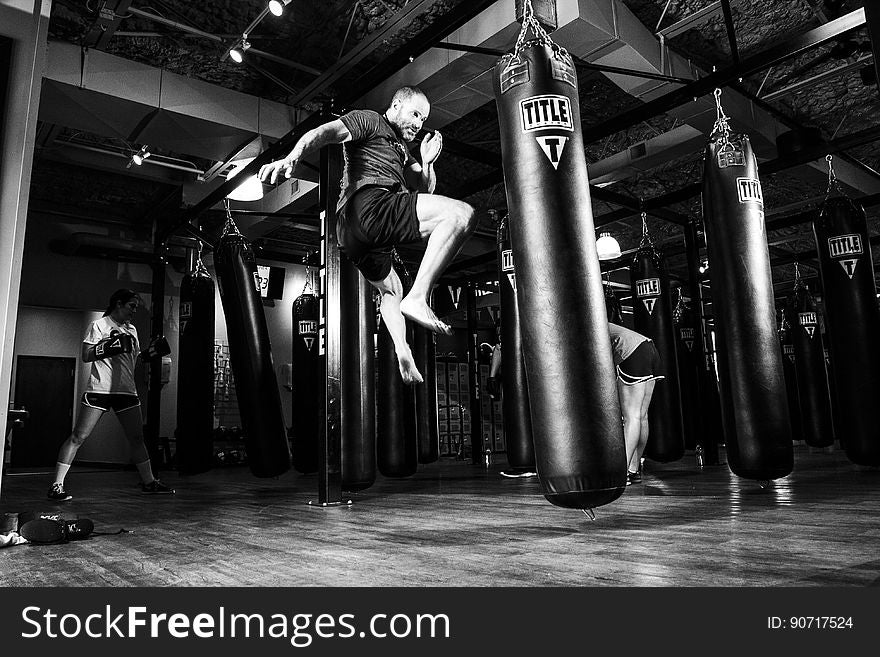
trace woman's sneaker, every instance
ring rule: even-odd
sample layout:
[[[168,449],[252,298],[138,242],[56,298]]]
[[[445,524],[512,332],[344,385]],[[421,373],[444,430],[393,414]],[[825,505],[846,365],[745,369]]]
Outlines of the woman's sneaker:
[[[53,483],[49,488],[47,495],[48,500],[60,502],[70,500],[73,496],[66,492],[62,484],[58,483]]]
[[[142,492],[148,494],[174,494],[175,490],[164,484],[157,479],[156,479],[148,484],[141,484]]]

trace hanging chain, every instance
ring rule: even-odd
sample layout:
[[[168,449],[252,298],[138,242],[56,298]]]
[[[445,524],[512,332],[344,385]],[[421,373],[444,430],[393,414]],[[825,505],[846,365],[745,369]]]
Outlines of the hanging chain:
[[[303,261],[306,266],[305,277],[305,282],[302,294],[314,294],[313,270],[310,263],[311,259],[311,254],[308,253],[304,256]]]
[[[639,248],[649,247],[653,249],[654,245],[649,233],[647,221],[647,214],[645,211],[641,211],[642,234],[640,243]]]
[[[534,11],[531,0],[524,0],[522,28],[518,37],[515,47],[514,56],[518,58],[526,43],[529,28],[531,28],[537,39],[540,44],[551,48],[558,57],[561,54],[567,55],[567,51],[553,41],[534,16]]]
[[[194,273],[209,275],[207,269],[202,260],[203,242],[200,240],[198,240],[198,246],[195,266],[194,269]]]
[[[729,145],[730,128],[729,123],[730,119],[725,113],[721,104],[721,94],[722,92],[720,88],[716,88],[713,93],[716,105],[716,120],[713,129],[713,133],[720,133],[723,147]]]
[[[832,164],[833,156],[829,154],[825,157],[828,167],[828,183],[825,197],[826,201],[835,189],[840,195],[845,195],[842,190]]]
[[[799,267],[799,263],[795,261],[794,266],[795,273],[794,284],[794,288],[797,289],[801,286],[802,282]]]
[[[224,206],[226,214],[226,221],[223,232],[225,234],[241,235],[233,219],[230,207],[229,199],[224,199]]]

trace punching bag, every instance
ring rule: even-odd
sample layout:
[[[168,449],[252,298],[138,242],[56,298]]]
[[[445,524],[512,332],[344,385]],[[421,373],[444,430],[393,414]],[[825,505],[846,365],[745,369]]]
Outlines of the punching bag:
[[[306,283],[302,293],[292,303],[292,461],[294,469],[301,473],[316,473],[319,466],[320,405],[320,396],[324,393],[323,376],[318,342],[319,298],[314,292],[311,268],[306,269]]]
[[[622,307],[620,300],[614,292],[613,288],[608,284],[603,284],[608,322],[623,326]]]
[[[675,332],[672,316],[672,304],[668,277],[660,255],[651,244],[644,232],[642,243],[637,251],[631,266],[634,324],[635,330],[653,341],[660,356],[659,374],[666,377],[656,383],[648,412],[649,420],[649,433],[644,455],[649,459],[660,462],[670,462],[680,459],[684,453],[683,421],[682,417]]]
[[[537,472],[544,495],[552,503],[562,507],[588,509],[617,500],[626,486],[626,460],[621,416],[598,258],[583,146],[576,71],[570,55],[543,40],[524,43],[515,54],[504,56],[494,69],[494,84],[500,124],[503,167],[510,218],[512,250],[516,266],[516,288]]]
[[[521,331],[516,293],[516,274],[514,266],[514,257],[510,239],[509,216],[504,216],[497,230],[497,242],[499,269],[499,292],[501,308],[501,328],[500,332],[502,367],[502,415],[508,464],[516,471],[535,471],[536,464],[532,433],[527,381],[523,357]]]
[[[792,432],[792,441],[804,441],[802,416],[799,395],[797,377],[795,366],[795,349],[789,324],[783,308],[780,327],[778,332],[782,356],[783,370],[787,396],[788,408]]]
[[[737,476],[763,481],[784,477],[792,471],[793,451],[784,380],[776,333],[773,286],[764,222],[763,201],[756,160],[746,135],[730,133],[726,117],[720,116],[705,151],[703,189],[704,219],[712,281],[713,308],[716,318],[717,350],[721,411],[729,467]]]
[[[341,467],[342,489],[351,492],[361,491],[374,485],[376,477],[376,398],[375,375],[375,314],[372,288],[349,259],[340,258],[340,354],[341,376],[340,384],[341,446]]]
[[[802,420],[802,434],[806,444],[812,447],[826,447],[833,444],[834,439],[831,413],[830,396],[827,380],[821,331],[818,322],[815,302],[806,285],[798,281],[786,304],[786,315],[794,351],[795,373]]]
[[[215,265],[228,334],[230,360],[244,435],[248,463],[252,473],[258,477],[271,477],[280,475],[290,469],[290,454],[266,321],[260,295],[256,260],[250,244],[234,225],[230,215],[215,254]]]
[[[701,352],[696,342],[697,338],[693,311],[680,295],[673,313],[680,385],[684,443],[685,449],[695,450],[699,431],[700,405],[698,395],[699,388],[697,379],[700,366]]]
[[[214,384],[214,349],[215,289],[213,281],[199,256],[193,266],[183,277],[180,288],[179,317],[179,343],[178,354],[176,454],[178,470],[184,474],[197,474],[211,469],[213,460]]]
[[[825,201],[814,224],[814,232],[819,255],[827,328],[837,400],[840,411],[837,424],[840,442],[848,458],[855,464],[867,466],[880,466],[880,342],[880,309],[877,302],[873,263],[865,213],[861,205],[846,197],[834,196]]]
[[[425,381],[415,387],[418,457],[418,464],[428,464],[439,460],[439,424],[437,398],[437,385],[436,352],[433,333],[418,325],[412,325],[412,351],[417,368]]]

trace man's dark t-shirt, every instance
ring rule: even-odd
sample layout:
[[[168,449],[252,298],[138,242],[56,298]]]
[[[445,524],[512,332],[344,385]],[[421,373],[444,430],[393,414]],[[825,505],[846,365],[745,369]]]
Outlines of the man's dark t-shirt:
[[[343,115],[340,119],[352,136],[352,140],[344,143],[345,167],[339,204],[340,210],[359,188],[369,185],[406,189],[405,170],[415,162],[404,143],[397,136],[392,127],[384,117],[375,111],[367,110],[354,110]]]

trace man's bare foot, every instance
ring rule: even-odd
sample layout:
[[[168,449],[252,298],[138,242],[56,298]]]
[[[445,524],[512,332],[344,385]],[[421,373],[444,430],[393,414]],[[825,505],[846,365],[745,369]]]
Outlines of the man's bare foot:
[[[438,319],[434,313],[424,300],[420,300],[412,299],[407,296],[400,302],[400,311],[403,316],[435,333],[451,335],[452,331],[450,326]]]
[[[417,368],[411,353],[402,356],[398,353],[398,358],[399,370],[403,380],[406,385],[414,385],[423,383],[423,378]]]

